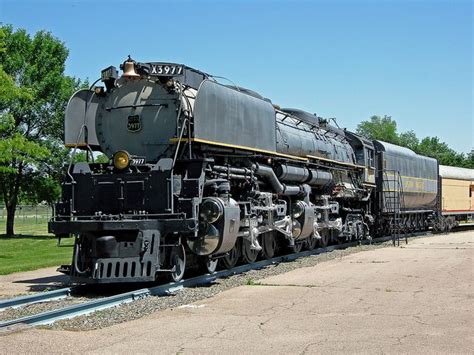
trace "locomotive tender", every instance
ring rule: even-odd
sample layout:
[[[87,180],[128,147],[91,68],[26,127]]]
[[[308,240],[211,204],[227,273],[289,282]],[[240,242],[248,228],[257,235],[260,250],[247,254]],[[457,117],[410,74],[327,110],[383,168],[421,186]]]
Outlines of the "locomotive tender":
[[[129,58],[121,65],[122,75],[113,66],[103,70],[101,77],[104,86],[79,91],[69,100],[65,117],[65,144],[69,147],[102,152],[110,158],[110,163],[75,163],[68,167],[62,195],[48,229],[59,236],[73,233],[75,240],[73,261],[68,271],[73,281],[83,283],[154,281],[161,274],[175,281],[182,279],[186,266],[199,267],[211,273],[219,261],[223,267],[231,268],[240,260],[251,264],[260,256],[270,258],[283,248],[294,251],[340,241],[357,240],[391,232],[396,228],[413,231],[428,228],[438,208],[438,164],[436,160],[416,155],[410,150],[379,141],[370,141],[356,134],[332,125],[326,120],[298,109],[281,109],[269,100],[248,89],[220,84],[210,75],[180,64],[152,62],[138,63]]]

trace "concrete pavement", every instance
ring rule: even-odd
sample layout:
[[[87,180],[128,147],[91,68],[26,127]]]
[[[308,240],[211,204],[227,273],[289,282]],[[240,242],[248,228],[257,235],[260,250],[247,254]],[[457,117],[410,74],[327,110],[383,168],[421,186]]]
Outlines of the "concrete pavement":
[[[43,291],[47,289],[52,289],[60,287],[66,287],[64,286],[68,281],[69,277],[56,271],[57,266],[30,271],[14,273],[7,275],[0,275],[0,298],[8,298],[29,293]]]
[[[292,353],[368,352],[373,353],[474,353],[473,287],[474,271],[474,232],[470,231],[413,240],[401,248],[391,247],[366,251],[266,279],[255,285],[244,286],[226,291],[212,298],[182,307],[157,312],[141,319],[98,330],[86,332],[57,331],[33,329],[0,336],[0,353],[166,353]]]

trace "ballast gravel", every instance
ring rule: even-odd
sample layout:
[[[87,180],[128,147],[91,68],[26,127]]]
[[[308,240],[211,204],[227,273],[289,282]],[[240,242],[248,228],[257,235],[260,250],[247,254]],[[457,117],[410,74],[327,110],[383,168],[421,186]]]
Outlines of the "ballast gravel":
[[[340,258],[353,253],[380,248],[392,245],[391,241],[383,243],[370,245],[362,245],[341,250],[336,250],[329,252],[301,258],[294,261],[275,264],[262,269],[249,271],[245,273],[236,275],[223,279],[218,279],[214,284],[192,288],[185,288],[170,296],[156,297],[149,297],[133,302],[70,319],[60,320],[50,325],[40,326],[43,328],[76,331],[84,331],[108,327],[120,323],[140,318],[160,310],[171,308],[171,309],[186,305],[204,299],[211,297],[227,289],[243,285],[251,285],[256,283],[260,280],[272,276],[285,273],[299,268],[315,266],[319,263]],[[50,309],[57,309],[61,304],[61,302],[69,302],[65,300],[49,303]],[[41,311],[47,310],[48,304],[43,304],[44,309]]]
[[[7,308],[3,311],[0,312],[0,322],[11,320],[37,314],[55,309],[62,308],[76,304],[83,303],[91,300],[90,298],[82,297],[68,297],[68,298],[36,303],[16,308]]]

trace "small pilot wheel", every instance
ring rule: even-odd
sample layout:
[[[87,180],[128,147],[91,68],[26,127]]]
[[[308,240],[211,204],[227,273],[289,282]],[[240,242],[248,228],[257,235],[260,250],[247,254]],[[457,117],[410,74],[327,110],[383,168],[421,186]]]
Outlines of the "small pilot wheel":
[[[242,242],[242,258],[245,263],[251,263],[255,262],[258,256],[259,252],[259,251],[252,249],[251,248],[251,243],[247,239],[243,239]]]
[[[172,247],[170,255],[170,268],[175,270],[170,273],[169,277],[171,281],[176,282],[181,281],[183,277],[185,272],[186,260],[185,250],[183,245],[179,245],[181,246]]]
[[[318,239],[313,237],[314,236],[311,236],[307,238],[305,244],[305,248],[308,250],[314,250],[316,248],[318,241]]]
[[[322,247],[327,247],[329,243],[329,240],[330,234],[328,230],[322,230],[320,234],[321,238],[320,240],[319,238],[319,245]]]
[[[233,268],[237,263],[239,259],[240,255],[240,249],[239,245],[241,241],[237,240],[234,246],[227,254],[227,255],[220,259],[220,262],[223,267],[229,269]]]
[[[201,261],[201,269],[204,273],[208,273],[211,274],[215,272],[217,267],[218,261],[218,259],[211,259],[208,257],[203,257]]]
[[[276,252],[277,248],[277,243],[274,232],[267,232],[269,233],[265,233],[262,237],[262,253],[264,258],[269,259],[273,258]]]

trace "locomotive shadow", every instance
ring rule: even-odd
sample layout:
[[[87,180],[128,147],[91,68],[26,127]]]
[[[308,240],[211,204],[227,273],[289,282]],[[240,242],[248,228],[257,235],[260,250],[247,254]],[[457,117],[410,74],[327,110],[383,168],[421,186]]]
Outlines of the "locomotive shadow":
[[[57,275],[53,276],[43,277],[38,278],[28,279],[13,281],[13,283],[21,284],[25,283],[27,284],[31,284],[29,287],[29,291],[34,292],[38,292],[56,289],[58,288],[67,287],[69,284],[69,276],[65,275]]]
[[[54,236],[39,235],[21,234],[16,234],[13,236],[8,235],[4,234],[0,234],[0,238],[2,238],[2,240],[12,240],[27,239],[31,239],[33,238],[37,240],[47,240],[58,239]]]

